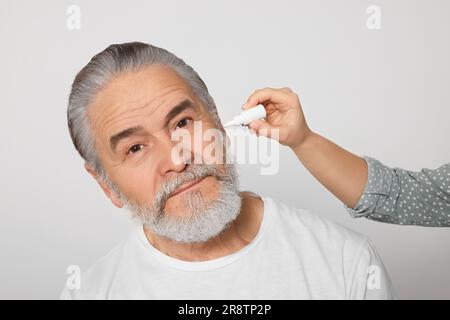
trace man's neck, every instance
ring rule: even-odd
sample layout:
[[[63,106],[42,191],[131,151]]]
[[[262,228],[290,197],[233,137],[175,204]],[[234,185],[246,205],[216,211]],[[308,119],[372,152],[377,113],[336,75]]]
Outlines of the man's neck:
[[[231,225],[214,238],[202,243],[182,243],[162,238],[152,233],[146,228],[144,228],[145,233],[148,240],[154,247],[163,253],[174,258],[187,261],[204,261],[219,258],[234,253],[247,245],[254,239],[260,228],[264,212],[264,205],[262,199],[246,192],[241,192],[242,203],[241,210],[237,218],[231,224]]]

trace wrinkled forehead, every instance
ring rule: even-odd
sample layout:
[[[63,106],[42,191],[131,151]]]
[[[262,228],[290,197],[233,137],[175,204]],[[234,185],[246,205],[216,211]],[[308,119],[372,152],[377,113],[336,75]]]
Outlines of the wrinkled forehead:
[[[185,100],[191,100],[196,107],[200,108],[199,101],[188,85],[177,73],[167,66],[154,65],[135,72],[128,72],[118,76],[109,82],[96,96],[89,107],[88,112],[88,116],[94,133],[97,138],[103,138],[125,127],[130,126],[137,125],[140,120],[144,118],[151,121],[156,131],[163,123],[163,116],[167,109]]]
[[[165,66],[158,65],[147,67],[138,71],[130,71],[117,76],[108,83],[101,91],[97,93],[89,108],[88,113],[92,120],[102,120],[108,115],[119,113],[131,110],[144,104],[149,107],[148,110],[155,109],[164,101],[176,95],[182,95],[191,96],[193,95],[189,87],[183,79],[174,71],[170,68]]]

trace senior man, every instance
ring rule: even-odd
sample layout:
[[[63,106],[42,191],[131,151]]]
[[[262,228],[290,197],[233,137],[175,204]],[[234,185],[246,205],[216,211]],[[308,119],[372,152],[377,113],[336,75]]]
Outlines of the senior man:
[[[227,152],[202,152],[210,142],[203,141],[200,148],[186,148],[181,161],[175,161],[173,135],[181,130],[194,134],[195,123],[201,123],[201,131],[214,130],[224,132],[215,104],[205,84],[194,70],[181,59],[166,50],[147,44],[136,42],[112,45],[93,57],[75,78],[69,100],[68,123],[73,143],[85,162],[85,167],[115,206],[129,209],[139,222],[129,237],[82,274],[81,287],[77,289],[63,288],[62,299],[389,299],[393,297],[391,282],[376,252],[365,237],[301,209],[291,208],[271,198],[239,191],[235,165],[225,161]],[[268,95],[285,95],[295,103],[267,106],[267,121],[280,129],[279,142],[292,148],[303,141],[298,129],[302,116],[296,95],[289,89],[268,89],[256,92],[261,97]]]

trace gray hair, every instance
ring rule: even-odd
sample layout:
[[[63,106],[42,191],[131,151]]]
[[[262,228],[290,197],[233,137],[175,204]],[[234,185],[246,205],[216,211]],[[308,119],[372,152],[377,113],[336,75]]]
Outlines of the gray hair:
[[[101,163],[96,152],[94,139],[87,114],[87,108],[97,93],[114,77],[124,72],[131,71],[136,71],[151,65],[164,65],[173,69],[187,84],[208,110],[216,122],[221,125],[213,98],[210,95],[207,87],[196,71],[182,60],[167,50],[149,44],[138,42],[130,42],[132,43],[114,44],[109,46],[101,52],[95,55],[85,67],[81,69],[74,80],[70,94],[67,112],[68,125],[71,138],[76,149],[81,156],[103,180],[108,180]]]

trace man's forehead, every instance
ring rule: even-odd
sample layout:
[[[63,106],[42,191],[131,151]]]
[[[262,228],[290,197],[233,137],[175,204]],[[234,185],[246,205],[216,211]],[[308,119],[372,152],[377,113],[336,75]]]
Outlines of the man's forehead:
[[[167,66],[156,65],[147,67],[138,71],[129,71],[117,76],[113,79],[101,90],[96,95],[92,104],[94,109],[112,109],[120,107],[128,108],[145,103],[158,102],[158,99],[163,99],[169,94],[173,92],[178,92],[190,94],[191,90],[185,82],[177,73]]]
[[[185,99],[194,98],[186,83],[169,68],[164,66],[151,66],[142,71],[124,74],[111,81],[95,98],[89,111],[89,116],[95,129],[99,129],[104,132],[107,128],[119,125],[118,122],[133,118],[133,116],[141,116],[144,112],[147,117],[160,115],[164,108],[170,108],[171,104],[175,104]]]

